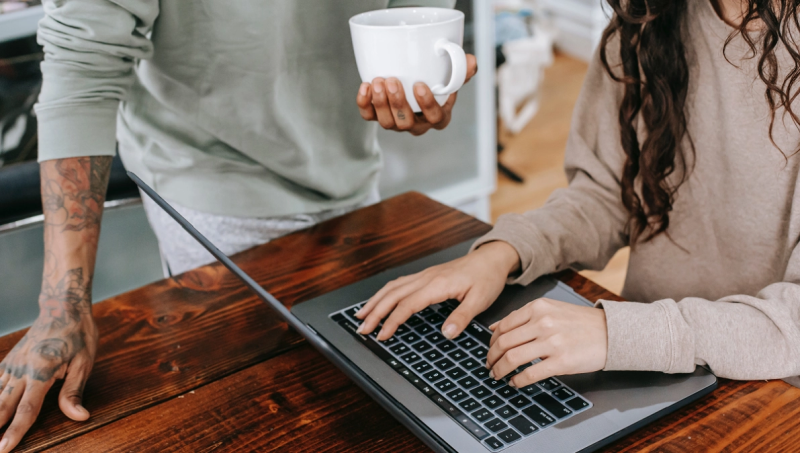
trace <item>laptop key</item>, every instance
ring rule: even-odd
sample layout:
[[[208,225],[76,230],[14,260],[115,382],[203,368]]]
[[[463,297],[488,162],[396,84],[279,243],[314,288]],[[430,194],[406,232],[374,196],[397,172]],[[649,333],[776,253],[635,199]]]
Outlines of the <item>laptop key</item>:
[[[432,350],[422,354],[423,357],[430,361],[435,361],[440,359],[444,357],[444,355],[440,352],[436,350]]]
[[[433,382],[439,381],[440,379],[444,378],[444,375],[437,370],[432,370],[422,375],[428,380],[428,381]]]
[[[448,359],[444,358],[434,363],[435,366],[441,370],[446,370],[454,366],[454,363]]]
[[[423,361],[415,364],[411,367],[415,370],[414,371],[420,374],[424,373],[433,368],[432,367],[429,363]]]
[[[575,411],[579,411],[589,406],[589,403],[579,397],[576,397],[566,402],[567,405]]]
[[[474,377],[468,376],[461,379],[458,381],[459,385],[467,389],[471,388],[477,385],[478,385],[478,381],[473,378]]]
[[[448,379],[444,379],[444,380],[437,382],[435,385],[439,390],[443,392],[447,392],[455,388],[456,387],[454,383]]]
[[[534,384],[532,384],[525,387],[519,389],[521,392],[529,396],[534,396],[542,392],[541,388]]]
[[[494,433],[496,433],[505,429],[509,426],[499,418],[494,418],[484,423],[487,428]]]
[[[459,405],[461,408],[468,412],[470,412],[480,407],[480,405],[474,398],[470,398],[460,402]]]
[[[429,350],[433,347],[428,343],[424,341],[421,341],[411,346],[418,352],[424,352]]]
[[[463,348],[468,350],[478,346],[478,343],[470,337],[467,337],[457,342]]]
[[[534,404],[534,405],[523,410],[522,412],[541,427],[545,427],[555,422],[555,419],[544,411],[538,405]]]
[[[481,440],[489,436],[489,434],[467,416],[463,414],[459,414],[461,415],[455,417],[456,420],[474,436],[479,440]]]
[[[559,402],[547,393],[542,393],[533,397],[534,401],[537,403],[549,412],[558,418],[563,418],[572,414],[572,411]]]
[[[430,316],[426,316],[425,318],[429,323],[434,324],[434,325],[443,323],[444,319],[441,315],[437,314],[431,314]]]
[[[465,392],[461,389],[456,389],[452,391],[450,391],[447,395],[448,397],[457,402],[467,397],[467,393]]]
[[[496,389],[498,388],[506,385],[506,383],[501,380],[500,381],[490,378],[484,381],[485,386],[486,385],[492,389]]]
[[[479,386],[468,391],[477,398],[481,399],[491,394],[490,390],[484,386]]]
[[[388,339],[380,342],[382,344],[386,346],[391,346],[398,343],[400,341],[395,337],[393,336]]]
[[[450,369],[444,374],[446,374],[451,378],[455,380],[459,379],[467,375],[467,373],[461,369],[457,367]]]
[[[559,382],[552,378],[548,378],[537,383],[539,385],[543,388],[548,391],[552,391],[554,390],[561,385]]]
[[[428,324],[421,324],[423,325],[418,325],[414,330],[420,335],[427,335],[433,332],[434,332],[434,328]],[[419,321],[422,322],[422,320]]]
[[[565,387],[562,387],[553,392],[552,393],[553,396],[562,401],[569,399],[575,396],[575,393],[573,392],[569,389]]]
[[[338,323],[343,320],[345,320],[345,318],[343,314],[341,313],[337,313],[333,315],[332,314],[331,318],[333,321]]]
[[[414,352],[409,352],[411,353],[406,354],[401,357],[402,360],[408,364],[412,364],[422,359],[421,358],[420,356]]]
[[[484,379],[489,376],[489,370],[482,366],[478,367],[470,372],[478,379]]]
[[[397,336],[401,336],[409,332],[409,328],[405,325],[400,325],[396,330],[395,335]]]
[[[460,365],[467,370],[471,370],[480,366],[480,363],[474,359],[470,357],[460,362]]]
[[[488,348],[490,343],[491,333],[480,326],[476,322],[472,322],[466,327],[465,331],[481,343]]]
[[[487,446],[494,450],[497,450],[503,447],[503,443],[494,437],[490,437],[484,441]]]
[[[420,336],[413,332],[409,333],[401,336],[401,339],[407,343],[411,344],[416,342],[420,340]]]
[[[515,428],[523,435],[525,436],[529,435],[538,430],[537,426],[522,416],[518,416],[509,420],[509,423]]]
[[[393,357],[389,356],[385,361],[388,365],[395,369],[400,369],[398,368],[403,367],[403,363],[399,360]]]
[[[504,398],[509,399],[518,394],[518,390],[515,389],[509,386],[506,386],[496,391],[498,394]]]
[[[456,346],[453,342],[449,341],[446,341],[438,344],[437,345],[438,348],[445,352],[448,352],[456,348]]]
[[[445,397],[437,393],[435,393],[429,396],[431,400],[447,413],[454,417],[463,414],[460,410]]]
[[[442,307],[438,309],[438,313],[444,317],[448,317],[453,311],[451,308],[447,307]]]
[[[452,358],[453,360],[460,361],[466,358],[467,358],[467,354],[464,350],[456,349],[448,353],[448,356]]]
[[[471,350],[471,354],[472,354],[478,359],[483,361],[487,358],[488,350],[488,349],[482,346],[479,347]]]
[[[489,419],[494,417],[492,413],[488,410],[484,408],[481,408],[471,414],[477,420],[481,422],[483,422],[489,420]]]
[[[495,411],[496,414],[505,419],[507,419],[517,414],[518,412],[513,408],[509,405],[506,405]]]
[[[505,403],[502,399],[495,395],[491,395],[483,400],[482,403],[491,409],[494,409],[504,404]]]
[[[521,437],[518,433],[511,429],[502,432],[497,435],[498,438],[507,443],[511,443],[521,438]]]
[[[437,344],[441,342],[446,340],[444,336],[440,333],[438,332],[434,332],[426,337],[427,340],[434,344]]]
[[[345,314],[349,317],[357,322],[361,323],[361,320],[356,317],[355,314],[359,309],[359,307],[355,306],[357,307],[352,307],[344,311]]]
[[[409,347],[404,344],[400,343],[390,348],[390,349],[393,353],[397,355],[401,355],[406,353],[409,352]]]
[[[413,328],[414,327],[421,325],[419,324],[424,324],[424,320],[420,318],[417,316],[411,316],[406,322],[405,324]]]
[[[521,408],[526,406],[531,403],[531,400],[526,397],[522,395],[517,395],[509,400],[510,404],[517,408]]]
[[[419,312],[418,311],[419,316],[426,317],[432,314],[434,314],[434,310],[430,307],[427,307],[425,308]]]

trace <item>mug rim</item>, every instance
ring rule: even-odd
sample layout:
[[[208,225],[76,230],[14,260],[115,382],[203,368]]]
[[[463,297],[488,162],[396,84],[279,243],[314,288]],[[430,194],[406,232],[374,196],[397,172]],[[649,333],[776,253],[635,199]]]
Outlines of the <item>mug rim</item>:
[[[373,10],[360,13],[350,18],[349,21],[350,26],[354,26],[366,28],[381,29],[404,29],[437,26],[450,23],[456,21],[462,20],[466,17],[463,12],[458,10],[448,8],[428,7],[404,7],[400,8],[393,8]],[[381,25],[365,24],[356,22],[360,17],[372,14],[381,11],[396,11],[398,10],[430,10],[445,11],[449,13],[455,13],[455,17],[440,22],[420,24],[410,25]]]

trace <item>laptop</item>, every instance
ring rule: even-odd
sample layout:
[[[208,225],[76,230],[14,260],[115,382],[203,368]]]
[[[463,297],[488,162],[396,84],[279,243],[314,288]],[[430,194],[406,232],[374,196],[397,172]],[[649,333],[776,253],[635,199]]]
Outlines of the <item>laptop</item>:
[[[441,335],[441,324],[458,302],[447,301],[431,306],[411,317],[390,340],[378,342],[373,334],[364,337],[356,332],[358,321],[353,314],[388,281],[463,256],[469,251],[471,240],[292,307],[288,309],[221,252],[155,192],[135,175],[129,172],[131,179],[190,234],[251,289],[284,320],[429,447],[438,452],[578,452],[595,450],[711,392],[717,385],[717,378],[703,366],[690,374],[671,375],[653,372],[599,372],[550,378],[520,389],[508,386],[508,378],[493,380],[484,366],[491,334],[487,327],[533,299],[546,297],[582,306],[594,305],[561,282],[546,275],[527,286],[508,286],[489,309],[477,317],[459,337],[451,341]]]

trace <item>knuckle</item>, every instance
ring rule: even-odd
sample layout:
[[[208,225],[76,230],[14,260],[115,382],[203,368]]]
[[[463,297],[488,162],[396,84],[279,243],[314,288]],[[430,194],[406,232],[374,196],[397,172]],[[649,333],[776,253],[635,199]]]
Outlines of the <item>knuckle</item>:
[[[550,337],[549,337],[547,341],[552,349],[555,351],[559,351],[563,348],[564,344],[564,339],[562,335],[554,335]]]
[[[18,404],[17,411],[15,411],[19,414],[24,415],[30,414],[35,412],[35,408],[32,404],[25,402]]]
[[[521,358],[521,354],[517,347],[506,352],[505,357],[504,355],[505,359],[509,362],[509,364],[513,366],[515,364],[522,361]]]
[[[538,323],[539,328],[544,329],[542,330],[548,331],[554,328],[555,325],[555,321],[552,316],[548,315],[544,315],[539,318]]]

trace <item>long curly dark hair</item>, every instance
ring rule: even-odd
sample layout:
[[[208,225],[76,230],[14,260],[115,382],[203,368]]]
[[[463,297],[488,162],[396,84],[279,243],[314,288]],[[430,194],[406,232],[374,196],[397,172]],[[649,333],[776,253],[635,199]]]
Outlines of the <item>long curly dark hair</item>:
[[[622,148],[626,155],[621,182],[622,202],[629,214],[627,229],[631,245],[648,241],[667,230],[676,192],[692,170],[686,162],[693,162],[694,149],[689,136],[685,146],[681,146],[687,134],[685,110],[689,79],[689,71],[682,39],[688,0],[607,0],[614,12],[611,22],[602,35],[600,46],[600,58],[607,72],[615,81],[624,84],[624,94],[619,110],[619,122]],[[727,39],[721,52],[725,52],[729,43],[739,35],[750,48],[750,58],[757,59],[759,77],[765,85],[765,99],[771,109],[769,133],[771,141],[776,113],[780,110],[789,115],[796,126],[800,127],[800,119],[791,106],[800,93],[797,84],[800,73],[800,54],[794,38],[800,33],[797,10],[800,0],[749,0],[743,3],[743,18]],[[783,48],[794,62],[793,66],[779,68],[776,52]],[[617,47],[610,45],[613,39],[619,42],[619,56],[613,68],[609,62],[609,52]],[[636,126],[640,117],[646,129],[646,137],[638,137]]]

